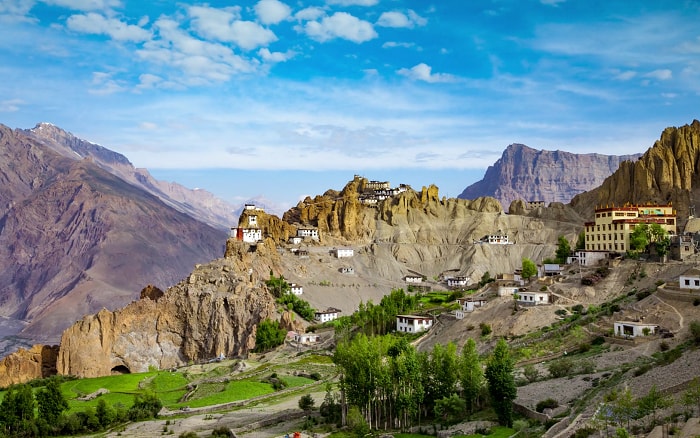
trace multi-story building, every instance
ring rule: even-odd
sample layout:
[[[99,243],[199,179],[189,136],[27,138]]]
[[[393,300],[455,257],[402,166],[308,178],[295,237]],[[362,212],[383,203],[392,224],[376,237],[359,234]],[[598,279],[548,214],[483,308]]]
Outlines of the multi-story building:
[[[585,233],[586,251],[593,251],[624,252],[630,250],[630,236],[636,226],[642,224],[658,224],[671,235],[676,235],[676,210],[670,205],[636,205],[627,204],[617,207],[613,206],[599,207],[595,209],[595,221],[585,223]]]

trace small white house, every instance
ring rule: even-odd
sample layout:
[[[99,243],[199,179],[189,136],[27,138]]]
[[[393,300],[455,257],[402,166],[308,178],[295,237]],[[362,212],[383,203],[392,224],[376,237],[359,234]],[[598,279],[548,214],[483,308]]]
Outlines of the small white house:
[[[340,274],[341,273],[350,275],[355,273],[354,268],[350,266],[344,266],[339,269]]]
[[[658,325],[629,321],[616,321],[614,324],[614,334],[617,336],[630,338],[646,336],[656,334],[659,329]]]
[[[679,285],[681,289],[691,289],[695,290],[700,289],[700,269],[692,268],[679,277]]]
[[[310,227],[302,227],[297,229],[297,236],[303,238],[310,238],[313,240],[319,240],[319,234],[318,229]]]
[[[335,257],[340,258],[353,257],[354,253],[354,250],[350,248],[333,248],[332,252]]]
[[[293,236],[289,238],[289,243],[295,245],[301,244],[303,239],[302,238],[302,237],[297,236]]]
[[[320,335],[313,333],[302,333],[294,332],[294,341],[300,344],[314,344],[320,342]]]
[[[404,278],[405,282],[411,284],[417,284],[422,283],[423,279],[422,276],[416,275],[406,275]]]
[[[544,272],[544,276],[553,276],[560,275],[562,271],[562,267],[558,264],[544,264],[543,268]]]
[[[338,318],[339,309],[329,308],[324,311],[315,311],[315,319],[323,323],[334,320]]]
[[[608,253],[605,251],[576,251],[575,254],[581,266],[594,266],[598,264],[601,260],[605,260]]]
[[[482,307],[487,301],[483,299],[465,298],[458,298],[457,301],[460,306],[455,312],[456,319],[463,319],[466,313],[470,313],[474,311],[478,307]]]
[[[432,327],[433,321],[432,317],[428,316],[404,315],[397,315],[396,319],[397,325],[396,332],[411,333],[416,333],[426,331],[431,327]]]
[[[510,244],[508,235],[504,234],[493,234],[491,235],[487,235],[483,237],[480,241],[481,243],[494,244]]]
[[[511,296],[518,293],[519,289],[519,285],[515,284],[499,284],[497,293],[498,297]]]
[[[290,293],[294,294],[295,295],[302,295],[303,293],[303,288],[302,286],[295,283],[291,283],[290,286]]]
[[[469,278],[465,276],[456,276],[458,277],[453,277],[447,278],[447,286],[450,287],[463,287],[467,286]]]
[[[536,291],[525,291],[517,293],[517,303],[521,305],[541,305],[550,303],[550,295],[548,292]]]

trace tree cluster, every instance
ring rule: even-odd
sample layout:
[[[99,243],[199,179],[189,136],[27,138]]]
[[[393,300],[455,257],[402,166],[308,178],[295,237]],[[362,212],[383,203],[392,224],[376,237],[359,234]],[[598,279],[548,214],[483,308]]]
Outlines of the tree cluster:
[[[145,420],[156,417],[162,406],[160,401],[154,393],[146,393],[137,395],[133,406],[127,410],[123,405],[111,406],[103,399],[98,400],[96,407],[89,407],[82,411],[66,414],[69,406],[61,391],[58,377],[46,380],[45,386],[34,392],[29,384],[14,385],[8,388],[0,405],[0,436],[17,437],[38,437],[64,435],[74,435],[101,431],[113,425],[131,421]]]
[[[369,429],[397,428],[405,431],[423,418],[431,418],[445,424],[457,421],[484,407],[488,401],[495,410],[501,423],[510,426],[512,422],[512,402],[517,395],[509,349],[505,341],[500,340],[493,353],[485,363],[479,358],[474,341],[470,339],[459,353],[453,343],[445,345],[436,344],[430,353],[418,353],[406,338],[391,335],[370,337],[360,334],[350,340],[339,342],[333,360],[340,370],[341,412],[345,425],[349,422],[351,413],[359,413]]]

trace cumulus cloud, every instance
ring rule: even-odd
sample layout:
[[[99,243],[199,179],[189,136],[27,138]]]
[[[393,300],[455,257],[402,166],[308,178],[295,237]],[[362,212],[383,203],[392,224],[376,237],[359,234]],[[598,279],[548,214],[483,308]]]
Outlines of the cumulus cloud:
[[[10,15],[18,17],[27,15],[34,5],[35,0],[7,0],[0,2],[0,15]]]
[[[114,8],[122,7],[123,5],[121,0],[43,0],[45,3],[70,9],[84,11],[108,10]]]
[[[76,32],[102,35],[106,35],[115,40],[122,41],[142,42],[148,40],[151,36],[150,32],[136,25],[131,25],[114,18],[108,18],[98,13],[90,12],[86,14],[73,15],[68,18],[66,23],[68,28]]]
[[[275,63],[287,61],[287,60],[292,58],[296,53],[290,50],[285,52],[272,52],[267,48],[262,48],[258,51],[258,55],[263,61],[271,63]]]
[[[424,26],[427,22],[426,18],[421,17],[410,9],[407,14],[397,11],[385,12],[381,14],[376,24],[383,27],[400,28],[412,28],[416,26]]]
[[[672,71],[669,69],[658,69],[653,71],[652,71],[644,75],[645,77],[660,80],[668,80],[672,78]]]
[[[362,43],[378,37],[371,23],[360,19],[346,12],[338,12],[330,16],[326,16],[320,21],[308,21],[303,28],[303,32],[313,39],[323,42],[336,38],[346,39],[358,43]]]
[[[420,63],[409,69],[403,68],[397,71],[398,74],[405,76],[411,79],[423,81],[431,83],[446,82],[452,82],[456,79],[453,75],[438,73],[432,73],[432,67],[431,67],[424,63]]]
[[[124,91],[126,88],[116,80],[112,78],[111,73],[99,72],[93,72],[93,74],[89,90],[88,90],[90,94],[99,95],[108,95]]]
[[[256,64],[233,53],[231,49],[221,44],[198,39],[180,29],[177,22],[167,18],[161,18],[153,25],[158,31],[160,38],[146,42],[141,50],[135,52],[140,58],[155,64],[176,68],[183,73],[188,84],[199,84],[225,81],[235,74],[255,72]]]
[[[254,7],[256,13],[261,23],[266,24],[275,24],[284,20],[290,16],[291,12],[291,8],[287,5],[277,0],[260,0]]]
[[[399,47],[406,48],[410,48],[415,46],[415,43],[403,42],[397,42],[389,41],[384,43],[383,42],[382,48],[394,48]]]
[[[316,20],[324,15],[325,15],[325,11],[321,8],[317,7],[307,7],[297,12],[294,16],[297,20],[307,21],[310,20]]]
[[[224,42],[233,42],[245,51],[268,45],[269,43],[277,40],[276,35],[270,30],[255,22],[239,20],[239,8],[213,8],[206,6],[193,6],[188,9],[188,13],[192,19],[191,25],[193,30],[203,37]]]

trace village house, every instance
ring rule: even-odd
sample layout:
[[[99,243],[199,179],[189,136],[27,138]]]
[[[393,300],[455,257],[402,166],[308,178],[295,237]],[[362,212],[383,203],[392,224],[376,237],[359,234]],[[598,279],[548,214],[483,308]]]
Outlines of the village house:
[[[498,233],[500,234],[494,234],[486,235],[479,240],[478,243],[493,244],[510,244],[508,235]]]
[[[601,261],[606,259],[607,253],[599,251],[588,251],[584,250],[582,251],[576,251],[574,256],[567,258],[567,263],[570,264],[577,263],[583,266],[594,266],[600,263]]]
[[[505,282],[497,281],[498,287],[497,292],[497,296],[502,297],[507,296],[511,296],[516,294],[519,292],[519,288],[522,286],[522,282],[514,283],[516,282]]]
[[[455,277],[450,277],[446,279],[447,285],[448,287],[453,288],[462,288],[467,286],[469,279],[468,277],[464,276],[457,276]]]
[[[262,240],[262,230],[258,228],[231,227],[231,232],[230,236],[236,240],[245,242],[250,243],[255,243]]]
[[[408,333],[416,333],[426,331],[431,327],[432,327],[433,321],[432,317],[428,316],[404,315],[397,315],[396,320],[397,324],[396,328],[397,332]]]
[[[339,268],[339,272],[343,274],[354,274],[355,272],[353,267],[349,266],[346,266]]]
[[[470,313],[474,311],[476,307],[481,307],[485,305],[486,301],[485,299],[476,299],[471,297],[469,298],[458,298],[457,301],[460,307],[455,310],[455,317],[458,319],[463,319],[466,313]]]
[[[560,275],[562,271],[562,267],[558,264],[544,264],[543,267],[543,272],[544,276],[553,276]]]
[[[549,292],[539,291],[519,291],[517,294],[517,298],[516,300],[519,305],[530,306],[542,305],[546,304],[550,304],[550,296]]]
[[[303,294],[303,288],[302,286],[295,283],[291,283],[290,286],[290,293],[291,293],[298,296]]]
[[[617,207],[613,206],[599,207],[595,209],[595,221],[585,223],[585,250],[590,251],[625,252],[630,250],[630,237],[636,225],[645,224],[658,224],[671,235],[676,235],[676,210],[670,205],[658,205],[654,204],[642,205],[625,204]]]
[[[418,284],[422,283],[423,279],[423,277],[419,275],[407,275],[403,278],[405,282],[411,284]]]
[[[690,234],[680,234],[678,235],[670,236],[671,240],[670,251],[669,251],[671,258],[675,260],[679,260],[683,261],[695,253],[695,246],[693,236]]]
[[[293,338],[294,342],[301,344],[317,344],[320,340],[320,335],[313,333],[303,333],[293,332]]]
[[[539,200],[537,201],[526,201],[525,206],[528,209],[544,208],[546,205],[545,206],[545,201]]]
[[[390,182],[388,181],[379,181],[374,180],[366,182],[366,183],[364,187],[365,190],[374,190],[372,191],[381,190],[386,190],[390,189]]]
[[[309,256],[309,251],[305,249],[294,248],[290,249],[290,252],[300,258],[308,258]]]
[[[331,253],[337,258],[342,258],[353,257],[354,253],[354,250],[350,248],[332,248]]]
[[[630,338],[632,338],[652,335],[657,333],[659,329],[658,325],[629,321],[616,321],[614,324],[614,332],[615,336]]]
[[[313,240],[319,240],[319,233],[317,228],[309,227],[298,227],[297,230],[296,236],[302,238],[310,238]]]
[[[301,244],[303,239],[299,236],[293,236],[289,238],[289,243],[295,245]]]
[[[700,269],[692,268],[679,277],[679,287],[682,289],[687,289],[696,290],[700,289]]]
[[[320,322],[323,323],[334,320],[338,318],[338,313],[341,312],[340,310],[335,308],[330,307],[324,311],[315,311],[315,319]]]

